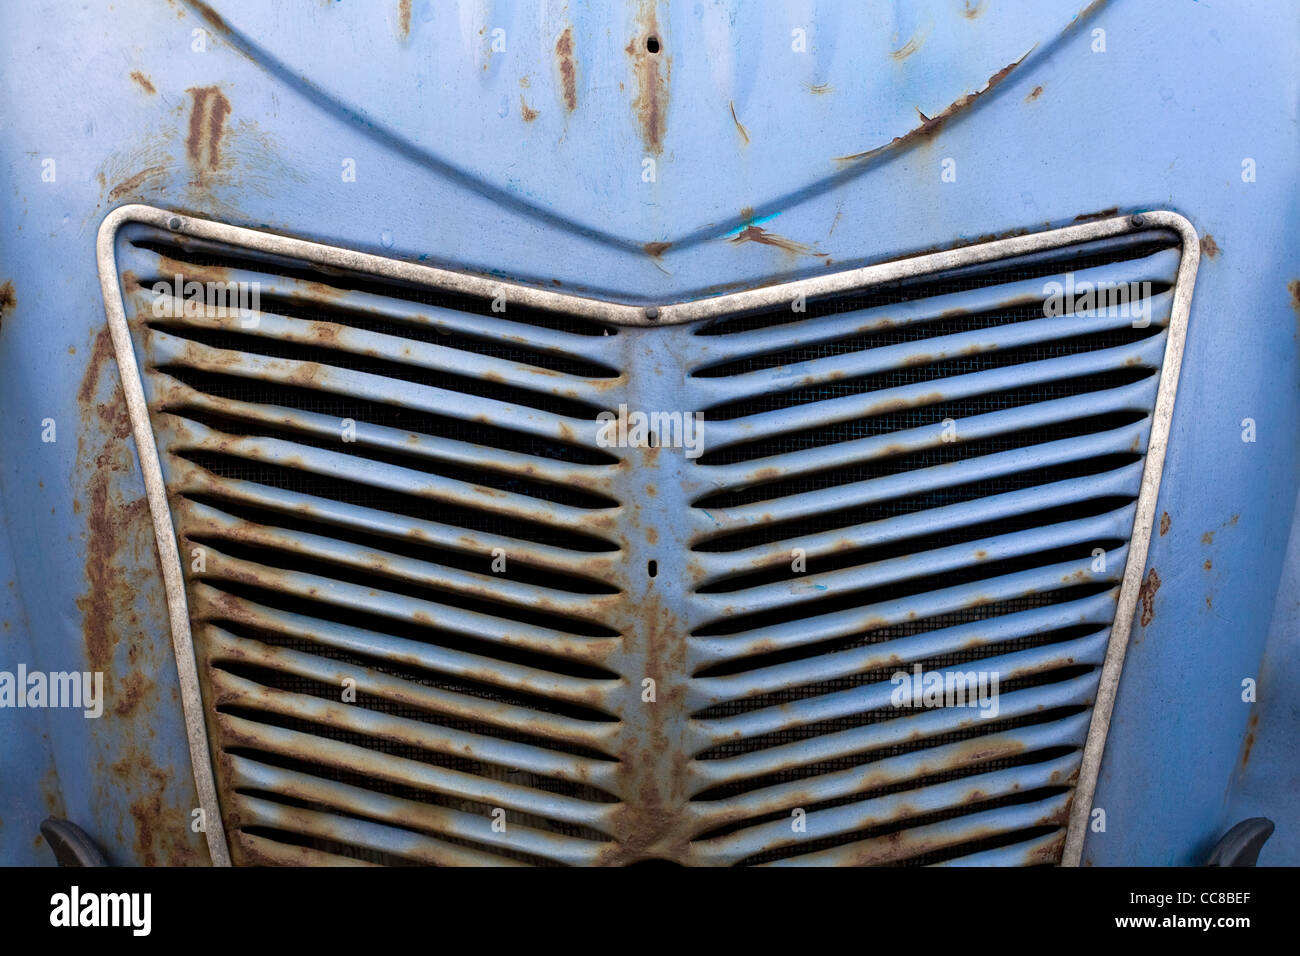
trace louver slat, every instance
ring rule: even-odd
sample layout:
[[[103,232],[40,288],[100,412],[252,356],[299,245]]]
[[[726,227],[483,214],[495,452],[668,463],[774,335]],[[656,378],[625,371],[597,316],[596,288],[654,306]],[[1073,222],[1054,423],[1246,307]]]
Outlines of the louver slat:
[[[184,590],[178,652],[193,653],[199,692],[185,703],[192,734],[209,745],[221,846],[237,864],[614,865],[653,859],[700,865],[1028,865],[1061,862],[1069,808],[1088,766],[1089,729],[1131,584],[1129,552],[1144,553],[1149,446],[1168,424],[1156,401],[1167,356],[1181,348],[1189,231],[1165,213],[1143,227],[1118,219],[946,254],[662,308],[655,323],[637,310],[130,207],[111,220],[115,298],[105,293],[120,360],[137,377],[163,495],[150,501],[175,531]],[[611,440],[600,412],[618,410],[619,437],[639,412],[702,425],[702,442]],[[1062,289],[1100,291],[1101,297],[1055,301]]]

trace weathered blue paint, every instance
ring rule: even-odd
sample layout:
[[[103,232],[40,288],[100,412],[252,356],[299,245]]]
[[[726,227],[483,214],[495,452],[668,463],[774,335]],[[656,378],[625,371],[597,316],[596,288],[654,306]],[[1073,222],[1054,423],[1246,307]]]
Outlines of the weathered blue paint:
[[[1282,1],[1235,6],[1118,0],[1083,11],[1068,3],[955,3],[809,5],[776,15],[753,6],[629,5],[540,22],[532,4],[443,6],[415,0],[406,24],[401,4],[220,4],[215,18],[197,3],[142,3],[111,11],[42,2],[6,8],[0,33],[3,171],[13,190],[0,208],[0,282],[14,285],[0,325],[0,507],[10,553],[0,560],[0,670],[19,660],[48,671],[106,665],[125,713],[96,722],[65,712],[0,711],[0,862],[50,862],[33,821],[56,810],[88,829],[117,863],[207,858],[187,816],[195,804],[151,532],[138,519],[144,486],[121,417],[117,367],[108,351],[93,252],[95,229],[109,209],[133,200],[354,248],[634,303],[674,301],[1074,220],[1100,210],[1178,209],[1215,242],[1201,260],[1158,514],[1169,513],[1147,556],[1161,583],[1135,621],[1096,801],[1108,824],[1085,845],[1085,863],[1198,864],[1221,833],[1243,816],[1267,814],[1279,825],[1260,862],[1296,862],[1300,815],[1295,780],[1295,568],[1282,576],[1300,472],[1297,334],[1296,119],[1297,12]],[[1242,703],[1241,681],[1258,677],[1260,703]],[[657,61],[638,44],[652,31],[663,42]],[[807,29],[808,53],[791,51],[793,29]],[[43,418],[56,420],[58,442],[40,442]],[[1256,422],[1257,442],[1242,442],[1242,419]],[[111,598],[96,583],[100,569],[113,574]],[[505,29],[505,52],[491,52],[496,28]],[[944,159],[955,161],[956,181],[942,181]],[[129,522],[95,525],[106,509]],[[126,678],[141,695],[125,704]]]

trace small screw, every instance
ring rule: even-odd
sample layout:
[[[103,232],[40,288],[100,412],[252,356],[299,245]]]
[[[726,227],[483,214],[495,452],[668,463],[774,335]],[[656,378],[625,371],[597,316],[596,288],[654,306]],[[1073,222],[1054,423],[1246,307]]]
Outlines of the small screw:
[[[645,316],[650,321],[657,321],[659,313],[657,307],[645,307]]]
[[[181,225],[181,221],[179,217],[171,217],[168,222],[169,229],[175,230],[179,229]]]
[[[1145,220],[1142,214],[1135,214],[1130,217],[1130,224],[1135,227],[1139,227],[1144,224]]]

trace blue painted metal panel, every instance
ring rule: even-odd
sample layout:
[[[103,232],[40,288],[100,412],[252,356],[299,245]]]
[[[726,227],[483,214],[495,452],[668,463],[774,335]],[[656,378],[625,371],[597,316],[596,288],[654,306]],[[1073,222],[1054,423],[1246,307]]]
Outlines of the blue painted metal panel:
[[[0,211],[0,284],[13,283],[0,326],[0,498],[14,565],[2,664],[20,655],[47,671],[102,665],[118,678],[123,715],[95,723],[61,711],[44,714],[50,747],[36,737],[38,716],[6,711],[3,765],[57,769],[4,777],[0,851],[6,862],[43,862],[30,807],[56,807],[95,833],[116,862],[204,859],[188,821],[194,799],[153,543],[139,517],[143,488],[123,418],[93,262],[94,230],[109,208],[137,200],[391,256],[469,269],[629,302],[677,300],[1072,220],[1103,209],[1176,208],[1213,240],[1202,259],[1158,512],[1169,515],[1147,558],[1161,583],[1138,611],[1097,796],[1109,825],[1088,839],[1086,863],[1196,863],[1239,814],[1265,812],[1290,834],[1300,831],[1284,731],[1295,704],[1278,698],[1296,655],[1282,572],[1300,472],[1296,300],[1296,68],[1300,60],[1300,14],[1283,1],[1254,4],[1249,16],[1225,4],[1116,1],[1084,10],[1039,3],[919,4],[900,14],[891,6],[789,8],[779,16],[740,4],[639,6],[541,21],[532,4],[440,7],[416,1],[406,22],[401,5],[226,4],[142,3],[111,12],[56,3],[13,5],[0,14],[1,167],[12,190]],[[1246,774],[1239,770],[1254,709],[1241,701],[1241,680],[1261,678],[1260,721]],[[1279,835],[1263,862],[1295,862],[1293,837]],[[807,22],[808,54],[794,52],[791,32]],[[664,45],[656,62],[640,44],[652,29]],[[44,418],[57,422],[58,442],[39,441]],[[1242,442],[1243,418],[1254,419],[1257,441]],[[496,27],[506,29],[504,52],[490,52]]]

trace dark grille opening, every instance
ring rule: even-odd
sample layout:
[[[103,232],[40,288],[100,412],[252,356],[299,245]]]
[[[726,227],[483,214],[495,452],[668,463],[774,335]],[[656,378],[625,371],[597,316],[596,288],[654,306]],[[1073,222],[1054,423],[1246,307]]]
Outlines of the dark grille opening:
[[[617,551],[617,546],[600,538],[522,519],[362,484],[339,477],[321,475],[303,470],[211,452],[192,451],[179,455],[220,478],[235,479],[339,502],[483,533],[548,545],[577,552],[602,553]]]
[[[617,507],[618,502],[611,498],[569,485],[563,485],[441,461],[420,455],[387,450],[356,442],[346,442],[337,437],[331,439],[292,429],[253,423],[211,412],[185,410],[184,417],[226,435],[241,437],[275,439],[350,456],[359,460],[380,462],[420,472],[431,477],[440,477],[462,482],[470,486],[481,486],[514,493],[570,507],[594,510]]]
[[[1115,455],[1066,463],[1048,468],[1010,474],[962,485],[939,489],[912,497],[899,496],[846,509],[829,510],[803,518],[769,523],[710,539],[695,546],[693,550],[711,552],[729,552],[856,526],[895,517],[1018,491],[1066,480],[1102,474],[1139,460],[1138,455]],[[1088,500],[1077,504],[1079,518],[1099,513],[1092,510]],[[1132,499],[1107,498],[1098,500],[1113,502],[1109,507],[1116,507]],[[824,570],[823,558],[818,558],[818,570]]]
[[[693,797],[693,801],[717,801],[787,783],[793,783],[836,772],[859,769],[867,773],[873,763],[893,757],[902,756],[1027,727],[1053,723],[1084,712],[1088,707],[1079,705],[1047,709],[1011,718],[991,720],[972,726],[817,762],[785,767],[775,772],[718,785]],[[947,770],[928,778],[934,784],[961,777],[958,770]],[[748,819],[739,822],[734,828],[739,829],[750,824]],[[897,785],[906,790],[912,786],[910,781]],[[983,773],[992,763],[985,762]]]
[[[806,300],[806,312],[794,313],[787,303],[784,308],[729,315],[699,329],[697,335],[723,335],[817,319],[823,316],[883,306],[1053,275],[1066,271],[1062,266],[1068,263],[1068,271],[1080,271],[1097,266],[1142,258],[1179,245],[1177,234],[1167,230],[1152,230],[1141,233],[1060,247],[1047,252],[1003,259],[936,273],[929,273],[840,295]]]
[[[815,812],[888,796],[948,782],[1045,762],[1071,753],[1073,748],[1061,746],[1008,757],[982,761],[951,770],[912,778],[890,785],[870,788],[854,794],[810,804],[801,802],[797,805],[811,815]],[[756,816],[717,827],[695,838],[700,841],[721,837],[765,823],[790,819],[789,807],[781,810]],[[869,772],[870,763],[862,766],[863,772]]]
[[[877,837],[884,837],[897,832],[922,827],[978,812],[1036,802],[1067,792],[1069,786],[1043,788],[1009,795],[956,808],[914,816],[888,824],[764,852],[741,861],[739,866],[752,866],[803,855]],[[1026,832],[1037,834],[1038,830],[1027,831],[1019,830],[1009,842],[1017,842],[1025,837]],[[950,848],[954,857],[964,855],[975,850]],[[888,865],[917,865],[910,859],[904,858]],[[1055,827],[1049,827],[1041,832],[1051,832]]]
[[[349,705],[368,711],[415,721],[428,726],[435,737],[440,729],[462,732],[531,746],[556,753],[605,762],[617,762],[614,758],[600,751],[574,743],[504,728],[490,723],[463,719],[363,691],[358,687],[355,701]],[[341,702],[341,688],[303,675],[273,669],[259,663],[214,659],[209,664],[214,668],[274,690],[316,698],[334,704]]]
[[[136,239],[131,241],[132,246],[193,266],[227,268],[272,274],[324,285],[345,291],[363,292],[486,317],[520,325],[522,335],[528,327],[544,328],[582,336],[617,335],[619,328],[569,314],[507,304],[508,312],[498,313],[491,310],[491,300],[409,284],[393,279],[381,279],[361,273],[347,273],[337,269],[313,268],[302,260],[284,258],[241,247],[218,252],[205,243],[192,241],[182,235],[164,235],[165,241],[154,239]],[[484,277],[494,282],[496,277]]]
[[[451,674],[404,665],[381,657],[336,647],[303,637],[292,636],[248,625],[230,615],[214,614],[206,619],[232,634],[273,647],[286,649],[337,662],[356,669],[369,669],[394,678],[432,688],[496,703],[522,707],[548,714],[597,723],[617,723],[619,718],[591,707]],[[319,621],[321,629],[329,629],[333,622]]]
[[[339,419],[347,418],[422,435],[456,441],[474,447],[485,446],[532,456],[584,465],[615,465],[620,459],[599,449],[565,443],[484,423],[468,421],[375,402],[354,396],[346,396],[254,379],[174,366],[166,369],[166,374],[199,392],[219,398],[315,413]]]
[[[993,311],[964,313],[959,315],[941,314],[931,319],[863,332],[840,338],[746,356],[695,370],[691,376],[703,378],[725,377],[895,345],[1015,324],[1047,318],[1042,301],[1032,304]],[[1129,337],[1115,336],[1111,344],[1123,344],[1156,334],[1162,327],[1153,320],[1146,329],[1108,330],[1090,335],[1101,337],[1124,331],[1134,333]],[[1042,342],[1038,348],[1049,349],[1054,342],[1072,350],[1053,354],[1068,354],[1089,350],[1078,340],[1056,339]],[[1168,283],[1153,283],[1150,291],[1153,297],[1169,289]],[[918,359],[906,363],[910,365],[931,364]],[[1007,350],[979,354],[991,356]]]
[[[348,328],[387,335],[406,340],[422,342],[585,379],[606,379],[619,377],[617,370],[593,361],[552,351],[542,346],[531,348],[512,342],[477,336],[417,318],[409,320],[351,308],[329,301],[296,300],[282,295],[261,292],[258,297],[259,314],[269,314],[311,322],[330,323]],[[190,327],[182,317],[162,317],[137,313],[137,317],[147,321],[149,325],[166,329]],[[201,302],[207,306],[219,307],[228,304],[220,295],[209,295],[205,285],[203,295],[185,301]],[[175,278],[155,275],[137,281],[140,288],[149,289],[158,281],[171,286]],[[202,277],[198,276],[181,275],[182,281]]]
[[[914,857],[900,865],[907,867],[926,867],[988,851],[994,850],[1023,843],[1027,844],[1039,838],[1052,834],[1057,834],[1059,840],[1064,841],[1064,832],[1058,825],[1040,826],[1005,833]],[[1037,862],[1025,862],[1025,866],[1055,866],[1059,860],[1060,850],[1057,848],[1055,861],[1042,860]]]
[[[1117,598],[1118,588],[1111,585],[1098,584],[1077,586],[1056,591],[1040,592],[1024,597],[978,605],[943,614],[873,628],[843,637],[717,663],[704,667],[693,675],[699,678],[722,677],[761,668],[864,647],[955,626],[994,619],[1003,616],[1089,597],[1108,589],[1114,590]],[[742,706],[735,703],[726,706]]]
[[[1121,387],[1151,377],[1153,369],[1130,367],[1076,378],[1055,380],[1012,390],[992,391],[965,398],[948,401],[925,402],[902,410],[815,427],[782,433],[772,434],[706,451],[696,461],[701,465],[727,464],[763,458],[916,428],[937,426],[947,419],[958,420],[977,415]]]
[[[588,620],[509,603],[484,599],[457,590],[420,583],[306,555],[262,547],[204,534],[186,534],[186,544],[208,545],[228,557],[256,563],[264,567],[295,573],[310,574],[363,588],[390,593],[493,616],[507,622],[514,621],[586,637],[618,637],[618,632],[604,625]]]
[[[1130,498],[1107,497],[1090,499],[1075,503],[1010,516],[999,520],[962,526],[931,534],[918,533],[897,541],[873,547],[866,545],[852,549],[808,556],[806,571],[792,571],[787,554],[766,569],[731,574],[699,587],[696,593],[729,593],[773,583],[802,578],[906,556],[920,556],[930,551],[1065,522],[1106,514],[1130,503]]]
[[[481,378],[475,378],[376,357],[239,332],[190,327],[167,330],[175,338],[237,353],[323,366],[352,371],[536,409],[572,419],[591,421],[601,409],[598,405]],[[166,371],[171,366],[161,365]]]
[[[792,390],[766,393],[758,397],[712,406],[704,411],[706,421],[735,419],[806,404],[911,385],[1012,366],[1044,361],[1065,356],[1121,347],[1162,332],[1154,325],[1146,329],[1123,329],[1009,349],[1002,349],[925,364],[909,365],[866,376],[825,381],[816,385]]]
[[[258,724],[294,731],[367,749],[373,752],[382,753],[479,777],[504,781],[512,768],[477,759],[452,755],[297,716],[292,716],[240,705],[236,703],[218,703],[215,708],[217,714],[241,718]],[[529,786],[533,786],[532,780],[550,780],[560,785],[559,789],[546,792],[559,792],[592,802],[617,802],[615,797],[589,784],[571,784],[566,781],[528,771]],[[600,800],[591,800],[588,793],[601,794]]]
[[[453,847],[481,852],[534,866],[557,867],[562,864],[506,847],[495,847],[462,838],[427,832],[418,828],[387,820],[373,819],[327,805],[298,800],[273,792],[239,789],[238,793],[259,797],[267,801],[328,814],[341,821],[350,820],[375,823],[391,829],[416,835]],[[242,827],[241,832],[266,837],[280,843],[306,847],[384,866],[401,867],[418,867],[428,865],[392,852],[377,851],[368,848],[265,826]],[[527,815],[507,810],[505,814],[507,825],[527,826]]]
[[[489,819],[494,807],[477,801],[466,800],[398,784],[348,771],[301,761],[277,754],[235,746],[226,752],[262,764],[306,774],[327,781],[348,785],[372,792],[434,807],[456,810]],[[518,826],[599,843],[607,841],[607,836],[592,828],[546,818],[504,807],[508,826]],[[443,843],[543,866],[561,865],[505,846],[499,847],[444,833],[426,834]],[[241,827],[244,833],[282,834],[310,842],[314,848],[337,853],[332,847],[342,847],[352,852],[343,854],[385,864],[390,855],[345,844],[322,841],[263,826]],[[353,819],[370,819],[327,805],[299,799],[280,793],[241,786],[233,792],[257,796],[289,806],[302,807]],[[422,834],[426,831],[383,820],[373,819],[378,824]],[[608,802],[608,795],[593,790],[591,802]],[[535,779],[528,784],[537,790],[539,782],[552,786],[563,782]],[[403,860],[400,865],[412,865]]]
[[[925,671],[955,668],[1024,650],[1071,641],[1105,629],[1105,625],[1091,624],[1037,633],[1002,641],[995,641],[928,658],[889,665],[712,705],[692,715],[697,720],[724,719],[768,707],[781,706],[798,701],[887,682],[899,671],[911,672],[914,663],[920,663]],[[925,633],[939,628],[931,625],[913,633]]]
[[[757,612],[732,615],[710,623],[695,630],[693,636],[701,637],[734,634],[797,620],[811,620],[817,616],[927,593],[935,589],[936,584],[948,588],[1066,562],[1091,560],[1093,548],[1106,548],[1108,541],[1096,540],[1000,561],[990,561],[970,567],[943,572],[941,583],[931,577],[919,577],[883,587],[861,589]],[[1123,543],[1115,540],[1111,546]]]
[[[493,809],[491,805],[391,781],[350,769],[332,767],[242,745],[226,747],[225,752],[278,768],[302,773],[381,794],[428,805],[457,809],[487,817]],[[490,778],[515,783],[545,792],[598,804],[607,804],[617,802],[608,794],[596,788],[507,769],[501,776]],[[603,841],[609,838],[600,831],[583,825],[522,814],[540,823],[525,823],[539,829],[584,839]],[[448,768],[475,775],[476,761],[448,757],[448,761],[458,765]],[[508,808],[507,813],[520,813]]]
[[[856,462],[839,468],[801,473],[775,480],[719,490],[694,501],[692,506],[714,511],[897,474],[910,473],[931,467],[1061,440],[1119,430],[1148,417],[1142,412],[1121,412],[1105,415],[1061,421],[1037,428],[1012,431],[982,439],[961,442],[959,427],[958,439],[916,452]],[[1078,473],[1061,472],[1065,478],[1097,473],[1119,465],[1119,456],[1108,456],[1103,460],[1117,463],[1091,469],[1086,459],[1073,464]],[[721,544],[722,538],[713,538],[696,545],[693,550],[734,550],[744,545]],[[1139,456],[1135,451],[1127,460],[1136,460]]]
[[[238,519],[293,534],[312,534],[351,544],[370,550],[384,552],[477,574],[489,574],[492,557],[489,553],[458,552],[406,538],[389,537],[313,520],[310,516],[282,513],[234,503],[203,495],[187,495],[186,500],[203,504]],[[620,593],[618,588],[603,580],[531,567],[526,563],[527,554],[521,553],[510,561],[507,572],[493,574],[494,578],[577,594],[607,595]]]
[[[824,721],[810,723],[770,733],[729,741],[701,752],[694,759],[701,760],[720,760],[757,752],[797,742],[857,728],[888,722],[926,711],[933,712],[935,708],[895,708],[891,706]],[[998,691],[1002,697],[1013,692],[1062,682],[1092,671],[1094,665],[1078,665],[1055,668],[1030,676],[999,682]],[[976,736],[991,732],[985,727]],[[963,710],[974,710],[969,706]]]
[[[413,623],[310,599],[302,598],[266,587],[225,580],[204,580],[206,584],[236,597],[264,607],[415,641],[435,647],[461,651],[483,657],[487,663],[499,660],[566,676],[596,680],[617,680],[620,676],[613,671],[570,658],[541,653],[495,641],[454,633],[431,624]],[[230,610],[214,611],[211,620],[239,622]]]

